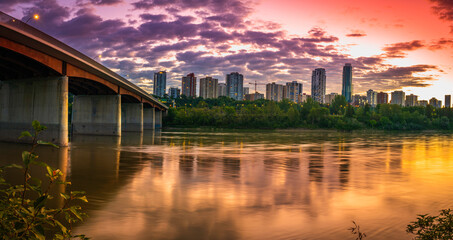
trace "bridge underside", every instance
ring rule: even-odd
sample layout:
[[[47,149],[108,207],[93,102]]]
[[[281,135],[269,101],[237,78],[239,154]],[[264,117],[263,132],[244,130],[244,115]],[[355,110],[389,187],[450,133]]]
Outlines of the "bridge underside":
[[[124,88],[106,81],[90,73],[82,71],[76,67],[61,61],[61,65],[53,59],[42,54],[31,51],[33,56],[26,56],[17,49],[12,50],[5,47],[5,43],[0,37],[0,141],[16,141],[21,132],[27,130],[31,131],[31,122],[36,119],[49,128],[40,138],[63,146],[68,144],[68,94],[71,93],[75,95],[72,107],[72,119],[69,119],[72,125],[73,134],[116,135],[121,135],[121,131],[140,131],[161,127],[161,112],[165,110],[155,104]]]

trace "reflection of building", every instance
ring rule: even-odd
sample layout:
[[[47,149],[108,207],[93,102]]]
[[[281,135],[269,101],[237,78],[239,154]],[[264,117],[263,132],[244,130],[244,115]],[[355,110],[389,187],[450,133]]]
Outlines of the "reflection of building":
[[[283,85],[277,84],[274,82],[272,83],[266,84],[266,99],[274,101],[280,101],[283,99],[284,87]]]
[[[405,105],[405,93],[402,91],[395,91],[391,93],[391,104],[395,104],[403,106]]]
[[[169,95],[170,97],[175,99],[180,97],[180,90],[179,88],[171,87],[169,90]]]
[[[388,102],[388,93],[380,92],[377,95],[377,104],[387,104]]]
[[[323,158],[323,154],[324,150],[322,145],[318,146],[320,147],[316,147],[314,146],[309,148],[306,150],[310,153],[308,157],[308,169],[309,177],[310,181],[318,182],[322,182],[323,180],[324,165]]]
[[[298,97],[300,94],[301,96],[303,91],[303,87],[302,83],[298,83],[297,81],[291,81],[293,82],[288,82],[284,88],[285,95],[284,98],[288,99],[293,102],[298,102],[299,98]]]
[[[331,93],[325,96],[325,103],[327,104],[331,104],[332,102],[335,98],[335,97],[339,95],[340,94],[335,93]]]
[[[218,97],[223,96],[227,96],[227,88],[226,83],[218,83]]]
[[[367,96],[363,96],[356,94],[357,95],[353,95],[353,105],[356,106],[364,106],[367,102]]]
[[[342,91],[342,95],[345,96],[347,102],[350,103],[352,102],[352,67],[350,63],[346,63],[344,67],[343,68],[343,76]]]
[[[445,106],[446,108],[450,108],[451,106],[451,95],[445,95]]]
[[[217,98],[218,96],[218,92],[217,94],[218,88],[218,79],[216,79],[208,76],[204,78],[200,78],[199,97],[204,98]]]
[[[195,73],[191,73],[184,77],[182,77],[182,95],[184,95],[188,97],[195,97],[196,95],[196,78],[194,74]]]
[[[164,97],[166,88],[166,73],[165,71],[162,71],[154,73],[154,79],[153,94],[160,97]]]
[[[377,104],[377,92],[372,90],[373,89],[371,89],[367,91],[367,103],[371,105],[373,107],[375,107]]]
[[[320,103],[324,103],[325,101],[326,87],[326,72],[324,68],[317,68],[319,69],[315,69],[312,73],[312,88],[311,95],[313,100]]]
[[[409,94],[411,95],[407,95],[405,101],[405,106],[417,106],[418,100],[418,96],[413,94]]]
[[[245,96],[245,100],[250,101],[258,100],[260,99],[264,99],[264,94],[256,93],[252,93],[254,94],[246,94]]]
[[[243,75],[238,73],[239,72],[233,72],[231,73],[226,75],[227,95],[228,96],[236,100],[243,100]]]
[[[441,108],[442,104],[442,101],[438,100],[437,99],[433,97],[433,99],[432,97],[429,101],[429,105],[430,105],[436,108]]]

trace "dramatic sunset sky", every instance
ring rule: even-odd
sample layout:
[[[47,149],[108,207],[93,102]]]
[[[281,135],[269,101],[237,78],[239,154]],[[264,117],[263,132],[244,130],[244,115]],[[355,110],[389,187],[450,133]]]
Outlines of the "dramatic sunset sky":
[[[316,68],[327,68],[327,93],[334,92],[341,93],[341,76],[343,63],[352,63],[354,70],[354,93],[363,93],[367,90],[388,91],[403,89],[407,94],[414,93],[422,99],[437,98],[443,100],[445,94],[453,94],[453,0],[302,0],[98,0],[0,0],[0,9],[14,17],[25,20],[35,13],[40,14],[40,19],[28,21],[31,25],[55,37],[100,62],[139,85],[151,91],[153,71],[168,70],[167,87],[180,85],[182,76],[193,71],[198,78],[207,75],[219,78],[219,82],[224,82],[226,73],[237,71],[245,75],[245,86],[254,81],[264,84],[270,82],[283,83],[296,80],[304,83],[304,92],[310,94],[311,71]],[[265,87],[260,85],[258,91],[264,92]]]

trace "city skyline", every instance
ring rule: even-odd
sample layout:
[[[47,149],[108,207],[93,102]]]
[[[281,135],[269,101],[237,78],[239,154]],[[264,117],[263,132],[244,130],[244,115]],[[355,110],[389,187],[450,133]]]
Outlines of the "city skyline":
[[[221,79],[227,72],[241,72],[249,81],[261,83],[257,90],[264,93],[266,83],[299,81],[309,89],[311,84],[311,70],[317,68],[325,68],[328,73],[326,92],[341,92],[342,66],[350,62],[354,67],[354,93],[364,93],[371,87],[376,91],[387,91],[401,90],[427,99],[433,96],[440,99],[453,88],[453,72],[451,64],[453,40],[451,30],[453,17],[451,1],[441,0],[414,0],[409,7],[406,2],[385,0],[381,2],[363,1],[359,3],[349,0],[341,2],[322,0],[318,2],[283,0],[284,2],[227,0],[221,2],[206,0],[191,5],[181,1],[167,1],[121,0],[101,1],[15,0],[0,4],[3,11],[19,19],[26,20],[33,14],[39,14],[39,19],[32,19],[29,24],[67,43],[151,92],[153,87],[153,72],[165,69],[169,72],[167,85],[172,87],[188,72],[193,72],[197,75],[208,74],[214,78]],[[322,12],[313,11],[322,7]]]
[[[319,87],[311,90],[310,94],[303,93],[303,83],[296,81],[283,83],[273,82],[265,85],[266,89],[264,93],[257,92],[255,93],[265,95],[267,100],[280,101],[284,99],[299,103],[303,102],[302,97],[305,96],[313,97],[313,91],[317,91],[320,96],[315,101],[326,104],[330,104],[336,95],[341,95],[346,97],[344,92],[340,93],[333,92],[329,94],[326,93],[326,71],[322,68],[318,68],[312,71],[312,82],[319,82]],[[424,105],[423,102],[438,101],[442,106],[442,100],[432,96],[426,99],[418,99],[419,96],[411,93],[406,96],[406,92],[402,91],[392,91],[386,92],[370,89],[363,94],[355,94],[351,88],[353,79],[349,72],[345,74],[349,80],[345,85],[349,85],[350,103],[353,105],[362,105],[353,100],[358,97],[364,97],[366,103],[370,104],[373,108],[378,104],[396,104],[404,106],[413,106]],[[235,72],[226,75],[224,84],[209,76],[199,79],[199,84],[196,83],[196,77],[193,73],[187,74],[195,78],[193,82],[195,85],[191,91],[196,91],[191,97],[212,98],[217,98],[221,96],[227,96],[227,81],[230,75],[238,75],[241,79],[242,90],[243,90],[242,98],[229,96],[236,100],[245,100],[249,88],[245,86],[243,82],[244,78],[242,74]],[[205,79],[215,80],[207,89],[207,85],[203,90],[201,86],[206,84]],[[351,64],[346,63],[343,69],[343,74],[345,70],[350,72],[352,68]],[[170,91],[175,91],[179,87],[170,87],[168,91],[169,96],[176,95]],[[450,100],[446,99],[452,95],[444,95],[445,101],[445,107],[448,107]],[[209,97],[206,91],[211,91]],[[411,103],[407,105],[408,97]],[[396,97],[389,98],[389,94]],[[183,84],[185,78],[183,76]],[[438,105],[437,103],[433,105]]]

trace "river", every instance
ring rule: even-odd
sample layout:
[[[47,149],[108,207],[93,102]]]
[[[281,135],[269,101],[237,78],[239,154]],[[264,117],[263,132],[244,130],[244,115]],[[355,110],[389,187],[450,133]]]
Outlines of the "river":
[[[332,131],[213,131],[191,129],[187,130],[165,130],[161,132],[146,132],[142,134],[123,134],[122,138],[109,137],[75,136],[68,148],[52,149],[45,147],[39,150],[41,159],[49,159],[50,164],[59,167],[65,172],[73,190],[86,190],[89,203],[84,206],[89,216],[84,223],[76,226],[75,232],[85,234],[94,239],[355,239],[348,229],[355,220],[369,237],[365,239],[412,239],[405,231],[406,225],[415,220],[418,214],[430,213],[437,214],[440,209],[453,207],[453,135],[432,132],[418,133],[403,133],[369,132],[343,133]],[[1,143],[2,162],[20,161],[20,150],[27,149],[26,145]]]

